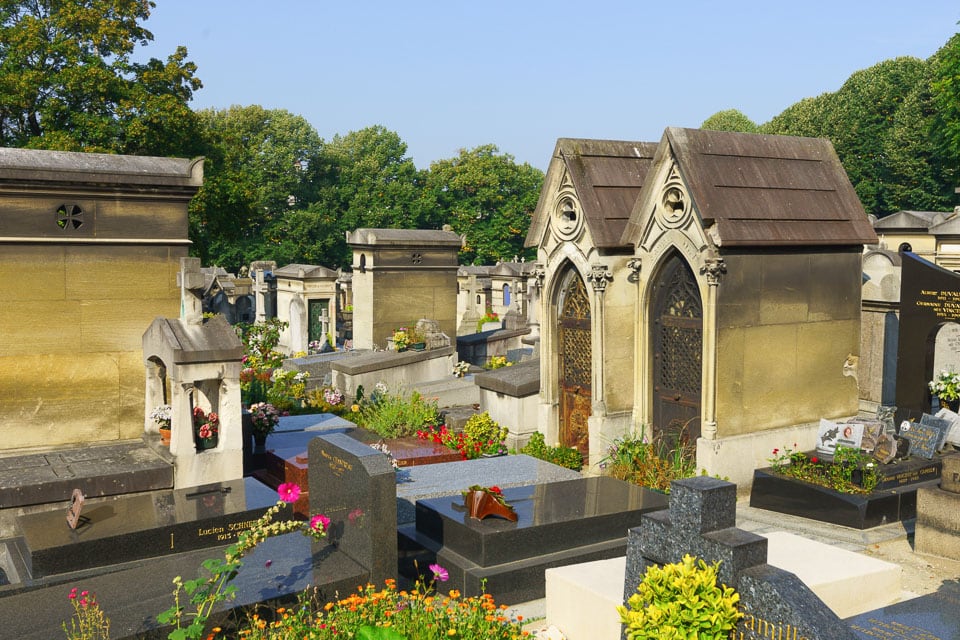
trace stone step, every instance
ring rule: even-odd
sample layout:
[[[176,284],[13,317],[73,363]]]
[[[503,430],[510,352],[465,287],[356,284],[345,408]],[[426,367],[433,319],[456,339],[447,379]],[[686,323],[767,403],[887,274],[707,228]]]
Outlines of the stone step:
[[[436,398],[439,407],[449,407],[457,405],[472,405],[480,402],[480,388],[476,386],[472,375],[468,375],[462,378],[453,377],[451,371],[451,377],[437,380],[414,383],[411,388],[428,398]]]
[[[901,597],[900,566],[784,532],[762,534],[768,539],[768,564],[796,574],[839,618],[846,618],[883,607],[898,601]],[[567,640],[619,640],[620,626],[616,607],[623,603],[623,590],[625,559],[621,557],[546,570],[546,621],[561,630]]]

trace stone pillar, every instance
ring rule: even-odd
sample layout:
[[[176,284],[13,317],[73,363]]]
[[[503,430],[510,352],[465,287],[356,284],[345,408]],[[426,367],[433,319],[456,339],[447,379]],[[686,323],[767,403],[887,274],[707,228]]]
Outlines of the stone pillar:
[[[482,316],[477,312],[475,299],[478,292],[478,285],[476,275],[470,274],[467,280],[467,301],[464,312],[459,321],[457,333],[458,336],[476,334],[476,325]]]
[[[188,325],[192,326],[201,325],[203,321],[202,300],[204,285],[203,276],[200,270],[201,263],[200,258],[180,258],[180,270],[177,277],[177,283],[181,290],[181,310],[180,317]]]
[[[145,433],[157,434],[159,430],[159,426],[148,416],[155,408],[164,404],[164,387],[165,381],[162,375],[163,369],[161,365],[151,361],[146,363],[145,370],[145,384],[144,429]]]
[[[598,264],[593,264],[587,277],[594,290],[594,297],[592,315],[594,319],[592,330],[593,340],[592,351],[595,356],[593,359],[592,394],[593,415],[605,414],[604,387],[604,334],[605,330],[604,317],[604,295],[607,284],[613,277],[612,272],[607,269],[606,265]],[[591,452],[596,449],[592,446]]]
[[[717,364],[717,292],[721,277],[726,271],[726,267],[722,258],[714,257],[706,259],[700,270],[701,274],[705,276],[708,285],[707,296],[704,306],[703,321],[704,327],[703,334],[705,358],[703,375],[704,385],[703,426],[701,433],[703,438],[714,441],[717,437],[717,427],[716,406],[717,384],[716,378]]]

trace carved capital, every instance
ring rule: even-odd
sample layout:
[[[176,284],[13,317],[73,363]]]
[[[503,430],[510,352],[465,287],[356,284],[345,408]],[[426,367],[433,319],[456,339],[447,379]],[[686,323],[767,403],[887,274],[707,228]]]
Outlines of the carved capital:
[[[700,273],[706,276],[707,282],[709,286],[718,286],[720,278],[726,271],[726,266],[722,258],[709,258],[704,261],[704,265],[700,269]]]
[[[609,271],[605,265],[595,264],[591,266],[591,270],[588,275],[588,279],[592,285],[595,291],[602,293],[605,290],[607,283],[613,279],[613,275],[611,271]]]
[[[642,260],[638,257],[629,259],[626,265],[630,273],[627,276],[628,281],[635,283],[639,281],[639,277],[642,266]]]

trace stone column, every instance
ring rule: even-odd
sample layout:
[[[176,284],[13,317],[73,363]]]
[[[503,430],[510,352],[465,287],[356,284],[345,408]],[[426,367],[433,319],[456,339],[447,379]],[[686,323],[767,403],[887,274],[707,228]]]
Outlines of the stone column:
[[[604,333],[605,329],[604,318],[604,295],[607,284],[613,277],[612,272],[607,269],[606,265],[593,264],[587,277],[594,290],[594,302],[592,312],[593,320],[592,335],[593,367],[592,382],[592,402],[594,414],[605,414],[604,387]]]
[[[704,396],[702,437],[708,440],[715,440],[717,436],[716,400],[717,390],[716,372],[717,368],[717,292],[721,277],[726,271],[726,266],[722,258],[712,257],[706,259],[699,272],[706,277],[708,287],[703,320],[704,325],[703,338],[706,357],[703,364]]]
[[[181,319],[188,325],[199,325],[203,324],[202,297],[204,285],[203,276],[200,270],[201,263],[199,258],[191,258],[180,258],[180,270],[177,277],[177,283],[181,289]]]

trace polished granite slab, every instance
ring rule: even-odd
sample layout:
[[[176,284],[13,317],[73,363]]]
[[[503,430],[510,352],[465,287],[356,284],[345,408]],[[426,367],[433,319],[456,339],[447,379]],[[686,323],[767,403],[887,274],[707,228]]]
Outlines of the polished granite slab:
[[[667,496],[611,477],[589,477],[566,481],[503,489],[504,497],[514,508],[518,517],[517,523],[493,516],[480,520],[469,518],[460,496],[417,501],[416,527],[418,531],[442,543],[444,547],[482,566],[505,563],[623,537],[631,527],[639,526],[642,513],[667,508]]]
[[[901,485],[896,488],[878,490],[866,495],[845,494],[823,487],[778,474],[769,469],[755,469],[749,506],[858,529],[865,529],[881,525],[916,518],[916,488],[938,485],[938,478]]]
[[[871,640],[878,638],[890,640],[955,640],[960,637],[960,584],[955,581],[951,584],[946,584],[937,592],[908,600],[849,618],[845,620],[856,637]]]
[[[78,528],[72,530],[66,522],[66,509],[24,515],[19,520],[26,553],[25,561],[33,578],[229,544],[243,531],[250,527],[278,498],[277,493],[250,478],[181,490],[167,490],[86,501]]]

